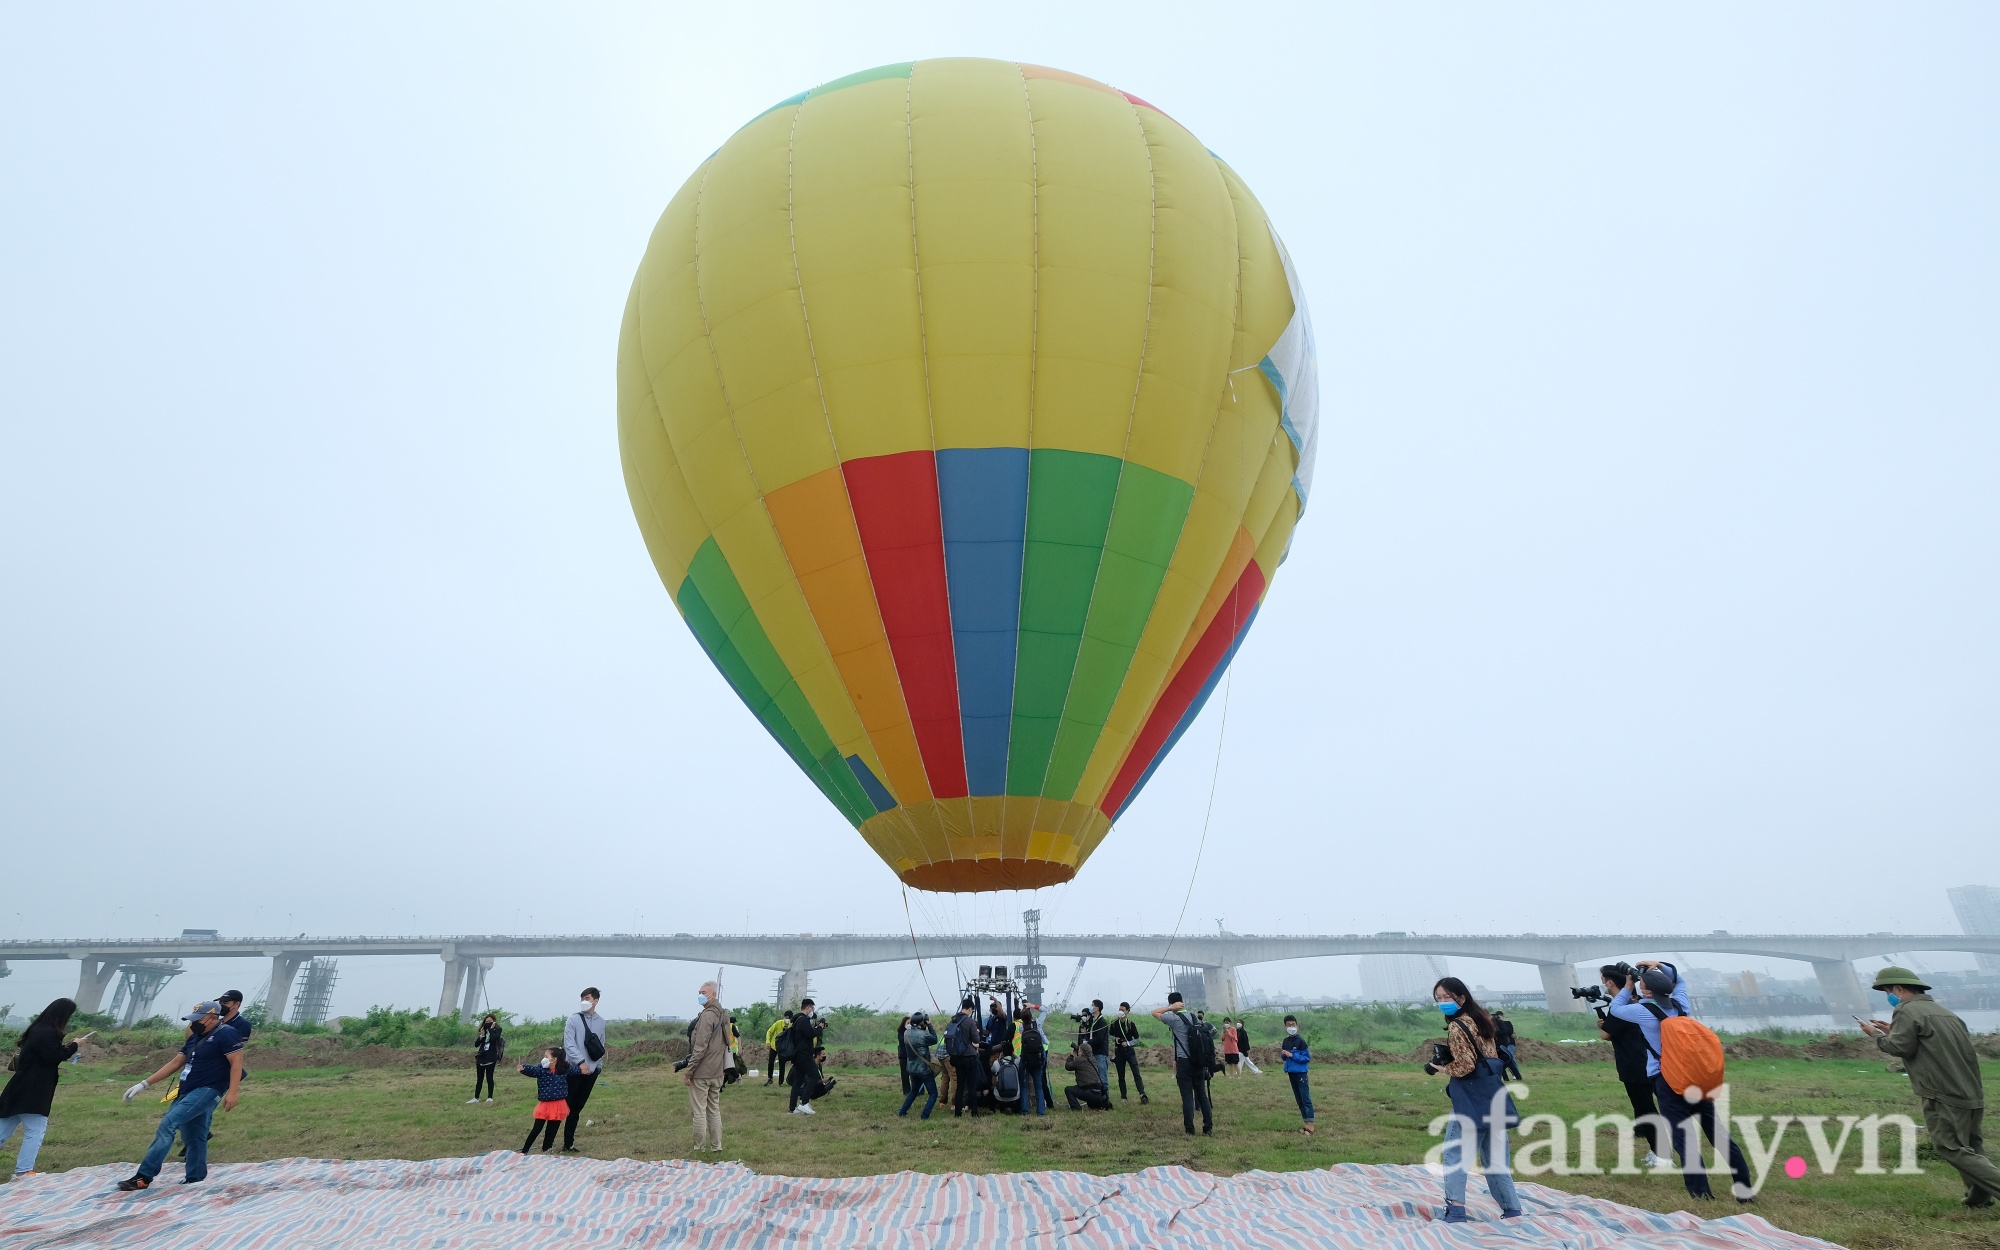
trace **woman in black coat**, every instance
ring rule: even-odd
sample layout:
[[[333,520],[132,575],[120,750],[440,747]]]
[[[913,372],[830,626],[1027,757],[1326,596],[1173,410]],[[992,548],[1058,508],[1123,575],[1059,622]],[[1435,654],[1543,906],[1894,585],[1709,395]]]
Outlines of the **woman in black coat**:
[[[52,1001],[21,1035],[12,1066],[13,1074],[0,1094],[0,1146],[11,1139],[17,1124],[24,1132],[16,1163],[15,1179],[32,1174],[46,1131],[61,1064],[76,1054],[80,1043],[63,1041],[63,1035],[78,1006],[73,1000],[63,998]]]
[[[480,1102],[480,1092],[483,1083],[487,1102],[493,1102],[495,1067],[505,1055],[504,1034],[496,1016],[489,1012],[481,1021],[475,1045],[475,1085],[474,1096],[467,1100],[468,1105]]]

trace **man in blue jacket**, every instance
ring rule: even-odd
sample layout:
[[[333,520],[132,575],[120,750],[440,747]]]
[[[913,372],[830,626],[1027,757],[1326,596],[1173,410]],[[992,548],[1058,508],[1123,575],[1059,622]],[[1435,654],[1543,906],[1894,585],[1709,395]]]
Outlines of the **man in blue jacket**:
[[[1301,1034],[1296,1016],[1288,1015],[1284,1017],[1285,1037],[1280,1044],[1284,1067],[1303,1121],[1302,1132],[1307,1135],[1315,1134],[1314,1110],[1309,1083],[1309,1066],[1311,1058],[1307,1041]]]
[[[1669,1015],[1691,1015],[1690,995],[1675,966],[1661,961],[1639,961],[1633,965],[1638,974],[1611,1000],[1609,1014],[1639,1026],[1647,1046],[1647,1073],[1654,1083],[1656,1100],[1671,1129],[1669,1136],[1682,1161],[1683,1182],[1690,1197],[1707,1201],[1713,1197],[1701,1152],[1687,1125],[1690,1120],[1697,1120],[1710,1144],[1716,1141],[1715,1103],[1708,1099],[1689,1103],[1679,1091],[1671,1089],[1661,1073],[1662,1021]],[[1729,1142],[1729,1162],[1734,1182],[1731,1190],[1739,1203],[1749,1203],[1756,1196],[1745,1159],[1732,1138]]]

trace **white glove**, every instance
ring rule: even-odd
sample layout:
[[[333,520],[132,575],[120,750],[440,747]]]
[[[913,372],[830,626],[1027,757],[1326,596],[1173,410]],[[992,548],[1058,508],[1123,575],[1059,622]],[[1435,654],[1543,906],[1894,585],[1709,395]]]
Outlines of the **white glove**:
[[[147,1081],[141,1080],[129,1088],[124,1092],[123,1099],[126,1103],[130,1103],[134,1098],[148,1090],[149,1086]]]

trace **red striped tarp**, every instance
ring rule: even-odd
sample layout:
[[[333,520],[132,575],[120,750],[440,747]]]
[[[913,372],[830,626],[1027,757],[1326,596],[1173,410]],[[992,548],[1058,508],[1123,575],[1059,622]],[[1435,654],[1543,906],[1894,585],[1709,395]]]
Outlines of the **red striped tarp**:
[[[1780,1231],[1752,1214],[1705,1221],[1685,1213],[1662,1214],[1521,1183],[1526,1216],[1502,1223],[1475,1176],[1471,1225],[1438,1223],[1440,1182],[1420,1166],[1339,1165],[1324,1170],[1215,1176],[1171,1166],[1111,1177],[1058,1171],[989,1175],[913,1173],[838,1179],[765,1176],[733,1163],[604,1161],[504,1153],[416,1162],[293,1159],[215,1167],[200,1186],[181,1186],[172,1166],[153,1189],[131,1196],[113,1191],[133,1165],[100,1166],[41,1176],[0,1187],[0,1249],[113,1246],[137,1250],[291,1250],[308,1247],[425,1247],[433,1250],[538,1245],[574,1250],[601,1247],[777,1248],[886,1247],[895,1250],[1062,1246],[1107,1250],[1139,1246],[1194,1250],[1291,1250],[1302,1245],[1350,1250],[1513,1247],[1826,1250],[1831,1244]]]

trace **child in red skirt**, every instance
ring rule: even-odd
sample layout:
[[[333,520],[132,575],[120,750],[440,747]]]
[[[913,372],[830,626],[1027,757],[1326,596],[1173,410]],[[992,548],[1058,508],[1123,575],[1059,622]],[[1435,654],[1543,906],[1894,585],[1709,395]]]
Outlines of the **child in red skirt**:
[[[534,1113],[534,1120],[520,1153],[528,1155],[538,1132],[543,1136],[542,1152],[546,1153],[550,1150],[558,1129],[569,1114],[567,1073],[569,1068],[561,1047],[544,1047],[542,1064],[523,1065],[518,1069],[522,1075],[536,1078],[538,1083],[538,1100]]]

